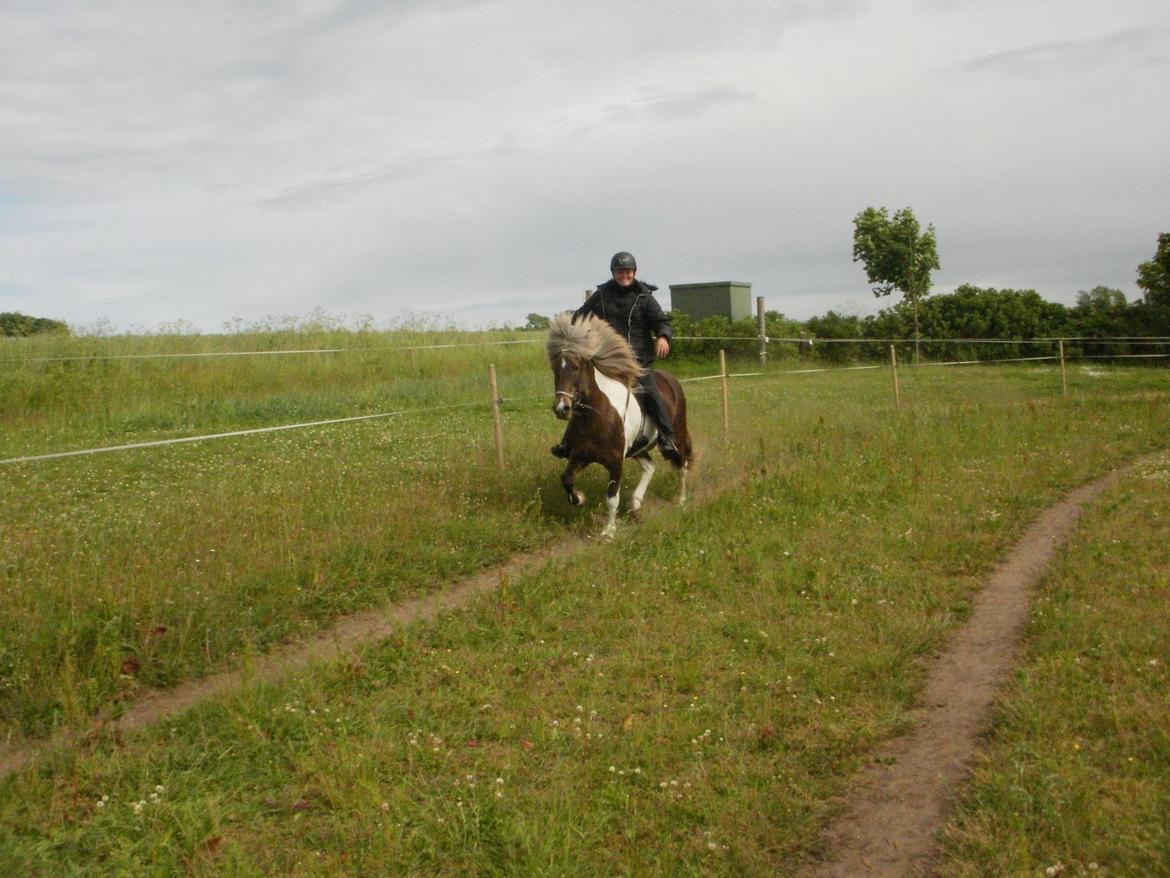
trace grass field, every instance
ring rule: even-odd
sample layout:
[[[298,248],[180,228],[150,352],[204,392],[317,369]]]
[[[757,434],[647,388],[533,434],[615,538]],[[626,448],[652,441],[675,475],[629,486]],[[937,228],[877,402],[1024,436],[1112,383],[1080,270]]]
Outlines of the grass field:
[[[875,742],[899,730],[920,680],[917,660],[964,618],[968,593],[1036,512],[1067,489],[1170,439],[1165,370],[1073,368],[1067,401],[1054,368],[1004,366],[906,372],[897,413],[887,370],[767,376],[732,383],[732,440],[721,439],[717,381],[687,385],[702,458],[697,480],[716,494],[683,510],[667,506],[675,478],[662,472],[650,492],[659,501],[641,525],[624,525],[614,546],[593,546],[505,587],[467,611],[416,626],[350,660],[273,685],[254,685],[124,741],[100,734],[81,749],[57,748],[27,771],[0,782],[0,874],[771,874],[814,852],[830,798]],[[63,402],[6,416],[4,446],[11,454],[253,425],[320,412],[333,417],[396,401],[466,400],[468,407],[364,423],[0,468],[4,497],[0,594],[0,720],[13,740],[85,723],[140,686],[170,683],[243,662],[251,652],[317,628],[346,611],[444,587],[452,578],[598,524],[566,506],[547,450],[562,426],[549,414],[550,384],[539,346],[511,346],[501,377],[509,474],[495,476],[482,349],[450,351],[431,376],[405,358],[398,378],[371,373],[273,386],[279,409],[250,370],[276,369],[237,358],[198,397],[211,420],[153,421],[194,378],[148,381],[134,404],[109,389],[110,412],[72,386],[49,395]],[[595,473],[583,483],[596,511],[603,478]]]

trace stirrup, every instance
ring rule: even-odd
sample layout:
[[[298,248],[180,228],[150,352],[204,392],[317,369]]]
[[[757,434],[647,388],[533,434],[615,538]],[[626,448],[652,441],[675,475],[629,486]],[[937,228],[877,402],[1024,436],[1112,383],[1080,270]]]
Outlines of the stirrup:
[[[550,448],[550,453],[557,458],[566,459],[570,456],[568,446],[562,442]]]

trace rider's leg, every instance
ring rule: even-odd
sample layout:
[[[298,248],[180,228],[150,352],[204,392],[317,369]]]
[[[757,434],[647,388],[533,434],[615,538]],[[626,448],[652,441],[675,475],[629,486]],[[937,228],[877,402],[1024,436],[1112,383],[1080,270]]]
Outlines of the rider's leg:
[[[567,435],[568,431],[567,429],[559,442],[550,449],[550,453],[555,457],[565,459],[569,457],[569,450],[567,442]]]
[[[679,456],[679,452],[675,444],[673,427],[669,420],[662,400],[657,388],[653,371],[648,369],[639,381],[639,388],[641,392],[641,401],[646,414],[654,421],[659,433],[659,447],[664,456],[672,460]]]

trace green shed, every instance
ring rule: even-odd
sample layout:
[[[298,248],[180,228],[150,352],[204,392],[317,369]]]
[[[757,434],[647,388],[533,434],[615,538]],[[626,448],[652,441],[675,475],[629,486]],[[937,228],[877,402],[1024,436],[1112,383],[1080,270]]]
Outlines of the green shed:
[[[713,316],[723,316],[735,321],[753,316],[751,284],[746,282],[724,281],[717,282],[678,284],[670,285],[672,309],[682,312],[692,319],[700,319]]]

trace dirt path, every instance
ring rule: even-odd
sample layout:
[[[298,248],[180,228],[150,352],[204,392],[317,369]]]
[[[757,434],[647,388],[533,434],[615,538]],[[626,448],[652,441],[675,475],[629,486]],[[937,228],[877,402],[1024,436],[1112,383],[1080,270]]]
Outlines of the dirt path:
[[[831,857],[805,871],[806,878],[853,878],[857,876],[902,876],[929,875],[936,850],[935,833],[943,828],[950,805],[969,773],[980,733],[986,728],[994,700],[1018,660],[1031,592],[1056,551],[1071,533],[1085,504],[1119,478],[1116,471],[1075,490],[1037,519],[975,597],[972,615],[967,624],[955,633],[941,654],[931,659],[920,707],[911,714],[913,731],[878,748],[874,761],[843,796],[843,812],[826,830],[824,840]]]
[[[515,557],[502,565],[464,579],[445,591],[383,607],[363,611],[343,618],[327,629],[308,639],[277,648],[255,659],[246,679],[264,681],[277,679],[312,663],[352,654],[361,647],[383,640],[402,626],[465,606],[477,596],[495,590],[500,583],[521,576],[545,563],[554,556],[572,553],[586,543],[582,539],[568,538],[537,552]],[[119,718],[96,728],[128,731],[176,715],[206,699],[238,687],[246,677],[238,668],[164,689],[148,690],[139,694]],[[74,739],[67,735],[59,735],[49,740],[0,748],[0,778],[25,766],[42,750],[69,744]]]

